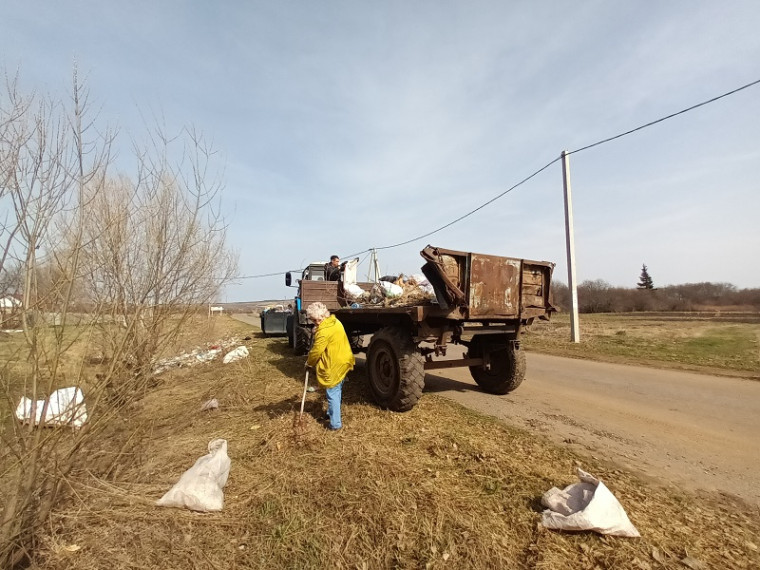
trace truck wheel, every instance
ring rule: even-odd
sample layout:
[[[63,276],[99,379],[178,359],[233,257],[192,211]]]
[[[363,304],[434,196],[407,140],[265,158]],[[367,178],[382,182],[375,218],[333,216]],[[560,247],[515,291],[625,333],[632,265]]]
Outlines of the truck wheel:
[[[491,335],[477,335],[472,339],[469,349],[469,356],[473,358],[482,358],[488,354],[491,368],[487,369],[481,366],[473,366],[469,367],[472,376],[476,383],[486,392],[502,395],[510,392],[517,388],[524,380],[526,369],[525,353],[517,347],[515,342],[509,341],[504,336],[488,337]]]
[[[411,336],[403,329],[395,327],[386,327],[374,334],[368,349],[367,362],[369,381],[374,398],[380,406],[396,411],[407,411],[414,407],[422,394],[424,383],[424,359],[413,342]]]
[[[312,329],[309,327],[299,325],[295,324],[294,331],[295,342],[294,351],[296,355],[303,355],[307,354],[311,346],[312,338]]]
[[[294,320],[292,315],[286,317],[286,332],[288,340],[288,343],[291,348],[295,348],[293,328]]]

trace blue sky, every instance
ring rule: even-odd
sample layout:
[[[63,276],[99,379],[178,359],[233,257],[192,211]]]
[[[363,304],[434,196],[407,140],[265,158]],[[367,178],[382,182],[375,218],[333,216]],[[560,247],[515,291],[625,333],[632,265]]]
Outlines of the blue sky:
[[[239,252],[242,276],[283,271],[313,261],[401,242],[440,227],[500,193],[566,151],[576,149],[760,79],[760,4],[756,1],[467,1],[325,1],[257,2],[6,2],[0,24],[0,66],[19,72],[24,88],[65,96],[75,58],[104,123],[119,125],[124,153],[150,117],[159,116],[171,130],[190,123],[214,141],[224,176],[223,210],[228,221],[230,245]],[[760,85],[619,140],[570,156],[578,281],[600,278],[614,285],[634,287],[645,262],[657,286],[700,281],[728,282],[740,287],[760,287]],[[556,262],[555,278],[567,282],[561,169],[559,163],[470,217],[426,239],[379,253],[383,273],[415,272],[423,262],[417,253],[426,245]],[[290,297],[283,278],[243,279],[227,288],[220,302]]]

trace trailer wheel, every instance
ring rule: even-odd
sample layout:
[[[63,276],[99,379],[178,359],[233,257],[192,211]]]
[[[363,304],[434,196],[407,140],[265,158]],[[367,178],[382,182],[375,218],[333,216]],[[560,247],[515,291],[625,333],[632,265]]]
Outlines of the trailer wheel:
[[[524,381],[526,369],[525,353],[517,347],[515,343],[502,336],[477,335],[472,339],[469,349],[469,355],[473,358],[482,358],[488,355],[491,367],[487,369],[482,366],[469,366],[472,377],[475,381],[484,391],[494,394],[504,395],[514,390]]]
[[[296,324],[294,319],[294,351],[296,355],[303,355],[307,354],[311,346],[313,330],[309,327]]]
[[[403,329],[395,327],[386,327],[374,334],[368,348],[367,363],[370,387],[377,403],[382,407],[397,411],[407,411],[414,407],[422,394],[424,383],[424,358],[417,348],[408,332]]]

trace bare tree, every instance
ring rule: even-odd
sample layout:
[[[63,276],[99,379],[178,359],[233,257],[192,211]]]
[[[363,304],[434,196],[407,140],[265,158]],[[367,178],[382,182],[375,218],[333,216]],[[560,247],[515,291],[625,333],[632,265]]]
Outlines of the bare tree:
[[[20,95],[15,78],[6,82],[6,92],[0,95],[0,203],[7,214],[0,222],[0,274],[11,284],[12,267],[19,277],[13,286],[22,296],[23,345],[5,362],[0,362],[0,388],[6,404],[0,407],[0,419],[4,427],[0,451],[0,567],[11,567],[31,558],[35,534],[48,516],[68,475],[84,460],[88,444],[126,404],[149,385],[153,360],[179,332],[200,303],[207,303],[236,272],[235,258],[226,250],[226,229],[217,209],[221,184],[209,178],[213,153],[201,136],[189,129],[175,139],[154,133],[151,146],[137,151],[138,172],[111,176],[113,135],[107,130],[100,135],[87,115],[87,95],[75,73],[70,106],[44,97]],[[8,418],[21,395],[40,401],[64,384],[84,390],[89,421],[78,430],[44,430],[48,402],[30,413],[42,416],[41,425],[21,424]],[[109,359],[96,375],[84,365],[84,356],[64,373],[63,357],[77,340],[94,336],[104,337]],[[86,316],[72,313],[73,306],[88,308]],[[181,153],[173,153],[175,144],[183,144]]]

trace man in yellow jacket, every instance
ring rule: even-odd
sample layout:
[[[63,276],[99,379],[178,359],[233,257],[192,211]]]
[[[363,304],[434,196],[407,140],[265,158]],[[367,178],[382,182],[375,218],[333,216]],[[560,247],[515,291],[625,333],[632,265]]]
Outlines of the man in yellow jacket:
[[[347,373],[355,366],[355,359],[343,326],[334,315],[331,315],[325,305],[319,301],[307,306],[307,316],[315,325],[315,334],[312,347],[308,354],[306,366],[316,367],[316,374],[319,384],[326,388],[326,395],[328,406],[327,414],[329,419],[329,427],[333,430],[342,429],[341,412],[342,386]]]

